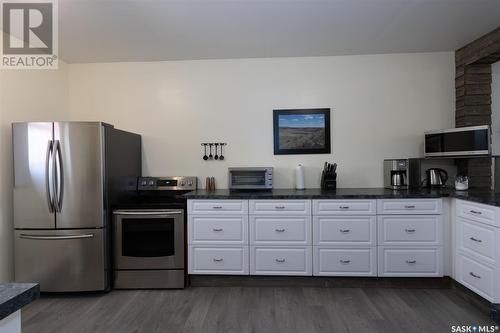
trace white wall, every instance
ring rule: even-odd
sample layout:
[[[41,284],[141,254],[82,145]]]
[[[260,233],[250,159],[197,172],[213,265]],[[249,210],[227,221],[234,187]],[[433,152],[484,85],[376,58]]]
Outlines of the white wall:
[[[0,71],[0,283],[13,280],[13,238],[12,205],[13,171],[11,132],[11,123],[15,121],[40,121],[58,119],[63,119],[67,101],[66,86],[66,75],[65,64],[59,61],[60,70],[6,70]]]
[[[293,187],[293,168],[300,162],[306,167],[306,187],[319,187],[319,173],[325,160],[339,163],[339,187],[382,187],[382,159],[387,158],[421,156],[423,131],[454,126],[454,53],[444,53],[325,57],[186,61],[138,63],[71,64],[68,69],[69,91],[68,103],[71,120],[102,120],[144,135],[144,175],[197,175],[201,181],[207,176],[215,176],[221,189],[227,186],[227,168],[233,166],[275,166],[275,188]],[[332,110],[332,155],[303,155],[273,156],[272,110],[279,108],[305,108],[328,107]],[[225,162],[203,162],[200,142],[227,142]]]

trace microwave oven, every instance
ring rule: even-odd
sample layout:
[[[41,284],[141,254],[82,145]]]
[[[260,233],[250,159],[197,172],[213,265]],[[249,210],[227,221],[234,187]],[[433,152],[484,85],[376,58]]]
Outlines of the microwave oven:
[[[429,132],[425,132],[424,153],[424,157],[449,157],[472,156],[486,156],[490,154],[490,131],[488,125],[483,125],[481,126],[476,126],[456,128]]]
[[[234,168],[229,168],[228,173],[229,177],[228,182],[230,190],[269,190],[273,188],[273,167],[236,167]]]

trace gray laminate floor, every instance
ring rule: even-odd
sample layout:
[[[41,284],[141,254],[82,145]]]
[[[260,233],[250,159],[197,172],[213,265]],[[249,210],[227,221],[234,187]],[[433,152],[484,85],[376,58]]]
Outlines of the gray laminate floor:
[[[193,287],[183,290],[114,291],[107,294],[66,297],[57,296],[43,297],[22,310],[23,333],[66,332],[305,332],[451,332],[451,325],[492,324],[487,315],[457,295],[455,291],[448,289],[323,288],[290,287],[286,288],[263,287]]]

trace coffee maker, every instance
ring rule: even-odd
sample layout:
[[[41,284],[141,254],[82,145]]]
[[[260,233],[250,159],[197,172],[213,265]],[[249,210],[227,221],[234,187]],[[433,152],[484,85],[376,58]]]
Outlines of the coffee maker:
[[[416,158],[410,158],[408,159],[388,159],[384,160],[384,187],[395,190],[399,190],[411,188],[418,188],[420,185],[420,159]]]

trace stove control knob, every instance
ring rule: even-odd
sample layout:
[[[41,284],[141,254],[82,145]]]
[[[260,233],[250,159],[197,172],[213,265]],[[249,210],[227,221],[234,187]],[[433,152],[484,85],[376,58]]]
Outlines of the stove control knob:
[[[152,180],[150,180],[149,183],[150,186],[154,186],[155,182]]]
[[[188,186],[193,186],[193,182],[191,181],[189,181],[188,184]]]
[[[181,182],[180,185],[181,186],[185,186],[185,182]]]
[[[147,181],[146,180],[142,180],[141,183],[142,186],[146,186],[147,185]]]

